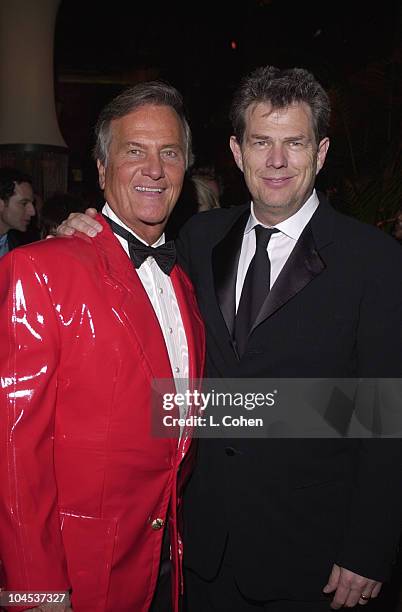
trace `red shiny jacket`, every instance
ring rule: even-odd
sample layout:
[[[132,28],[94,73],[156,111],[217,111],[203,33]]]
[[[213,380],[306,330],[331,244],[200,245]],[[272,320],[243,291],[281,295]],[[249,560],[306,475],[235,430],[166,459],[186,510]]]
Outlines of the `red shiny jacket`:
[[[19,248],[0,260],[0,373],[1,377],[0,422],[0,552],[8,590],[53,591],[72,589],[73,612],[145,612],[149,608],[157,580],[164,523],[170,523],[175,574],[174,595],[176,608],[179,583],[179,540],[177,518],[181,481],[189,470],[191,437],[183,434],[181,440],[153,437],[150,432],[151,379],[172,377],[168,355],[157,318],[130,260],[104,221],[104,231],[94,240],[80,234],[70,238],[55,238]],[[177,265],[171,275],[188,341],[190,379],[198,379],[202,373],[204,357],[204,332],[190,281]]]

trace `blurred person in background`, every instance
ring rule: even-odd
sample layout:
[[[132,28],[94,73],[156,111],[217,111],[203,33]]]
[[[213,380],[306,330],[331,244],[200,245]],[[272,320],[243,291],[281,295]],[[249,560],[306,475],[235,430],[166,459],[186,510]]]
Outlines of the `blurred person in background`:
[[[215,190],[211,185],[210,181],[206,179],[203,175],[189,173],[185,177],[182,190],[175,208],[170,217],[166,228],[166,232],[168,239],[176,239],[181,228],[194,214],[220,207],[220,202]]]
[[[402,244],[402,208],[400,208],[397,212],[391,232],[392,236]]]
[[[220,207],[219,197],[210,182],[201,175],[192,175],[191,178],[194,184],[196,193],[197,209],[198,212],[202,212]]]
[[[29,240],[24,235],[28,230],[31,220],[36,214],[34,203],[34,195],[30,176],[14,168],[4,167],[0,169],[0,257]]]
[[[197,166],[192,169],[191,174],[192,178],[199,178],[203,180],[212,190],[215,194],[218,201],[220,201],[222,197],[224,189],[224,184],[221,176],[215,169],[214,165],[203,165],[201,166]]]

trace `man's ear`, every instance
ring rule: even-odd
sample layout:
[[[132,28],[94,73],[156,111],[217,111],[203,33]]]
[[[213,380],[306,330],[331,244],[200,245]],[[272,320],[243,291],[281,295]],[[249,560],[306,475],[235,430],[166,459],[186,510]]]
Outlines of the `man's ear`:
[[[230,139],[230,147],[236,164],[243,173],[243,163],[241,149],[239,144],[235,136],[231,136]]]
[[[105,186],[105,171],[106,173],[105,167],[98,158],[97,163],[98,175],[99,185],[102,190],[104,190]]]
[[[320,143],[319,144],[317,157],[317,161],[316,174],[317,175],[323,166],[324,165],[329,146],[329,138],[327,137],[323,139],[322,139]]]

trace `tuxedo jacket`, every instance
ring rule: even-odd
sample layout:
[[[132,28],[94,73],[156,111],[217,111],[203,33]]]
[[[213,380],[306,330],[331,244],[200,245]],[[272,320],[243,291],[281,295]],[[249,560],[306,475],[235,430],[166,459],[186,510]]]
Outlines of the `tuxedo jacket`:
[[[170,364],[160,325],[132,263],[104,220],[99,216],[104,231],[94,240],[80,234],[71,238],[54,238],[16,249],[0,260],[0,360],[2,381],[0,419],[0,557],[3,561],[6,590],[39,591],[60,591],[72,589],[72,606],[75,612],[144,612],[149,609],[158,574],[164,525],[169,523],[177,593],[179,546],[177,515],[181,483],[189,467],[191,440],[185,430],[180,440],[151,435],[151,384],[154,379],[173,379]],[[190,379],[198,379],[203,372],[204,332],[191,283],[177,264],[170,273],[188,342]]]
[[[334,438],[322,439],[200,439],[196,466],[185,494],[185,565],[209,580],[216,576],[225,546],[239,587],[243,594],[254,599],[314,599],[320,596],[334,562],[366,577],[382,581],[387,578],[395,559],[402,514],[402,442],[398,439]],[[250,212],[249,205],[197,214],[183,227],[178,245],[182,261],[194,284],[207,335],[207,374],[214,378],[305,378],[402,377],[402,253],[399,245],[379,230],[337,213],[321,195],[320,204],[301,236],[270,292],[256,321],[243,356],[239,360],[232,340],[235,312],[235,289],[237,268],[244,229]]]
[[[9,250],[10,251],[20,246],[30,243],[34,242],[40,239],[40,235],[39,231],[31,223],[28,227],[27,231],[23,232],[16,230],[9,230],[7,238]]]

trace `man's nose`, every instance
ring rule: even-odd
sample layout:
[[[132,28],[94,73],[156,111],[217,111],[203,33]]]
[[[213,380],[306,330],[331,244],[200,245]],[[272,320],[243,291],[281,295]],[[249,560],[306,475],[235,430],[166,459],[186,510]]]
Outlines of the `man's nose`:
[[[35,207],[34,207],[33,203],[30,203],[26,205],[25,210],[26,210],[29,217],[31,217],[35,215],[36,213]]]
[[[287,167],[287,157],[285,148],[282,144],[278,143],[274,143],[270,149],[267,159],[267,166],[271,166],[275,168]]]
[[[164,169],[162,161],[158,153],[154,153],[156,154],[151,153],[147,157],[146,161],[143,167],[143,174],[150,177],[155,180],[164,177]]]

